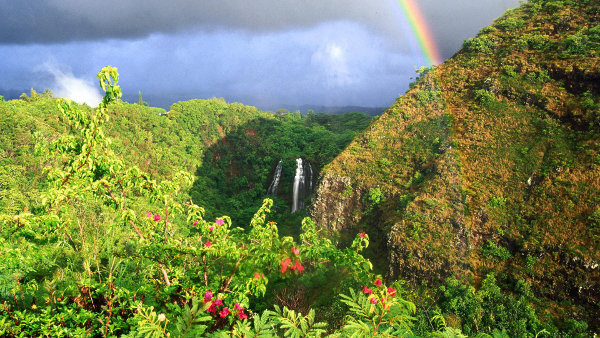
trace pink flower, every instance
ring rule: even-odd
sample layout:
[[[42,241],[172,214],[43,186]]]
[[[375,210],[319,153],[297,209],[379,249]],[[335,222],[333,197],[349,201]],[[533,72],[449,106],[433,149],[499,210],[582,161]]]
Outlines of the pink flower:
[[[150,212],[148,212],[146,216],[146,217],[151,218],[153,217],[153,214]]]
[[[294,255],[298,255],[300,251],[298,251],[300,250],[294,247],[291,248],[291,249],[294,254]]]
[[[370,302],[373,304],[377,304],[378,301],[377,298],[374,297],[370,299]]]
[[[363,231],[360,235],[359,234],[360,238],[364,238],[365,236],[365,232]]]
[[[236,310],[244,310],[244,307],[241,306],[237,303],[235,303],[234,308]]]
[[[230,313],[229,309],[225,307],[220,311],[220,317],[223,318],[227,317]]]
[[[221,299],[217,299],[214,301],[214,305],[217,306],[223,306],[223,303]]]
[[[247,319],[248,317],[248,315],[247,314],[242,311],[244,310],[240,310],[239,312],[238,310],[238,314],[240,318],[241,319]]]
[[[216,223],[218,226],[223,225],[224,222],[222,218],[220,218],[216,220]]]
[[[154,215],[154,221],[159,221],[161,220],[161,216],[159,214],[155,214],[157,215]]]
[[[211,231],[213,231],[215,227],[214,226],[210,226],[212,227],[209,227],[209,231],[213,232]]]
[[[393,295],[394,297],[396,293],[396,289],[389,287],[387,289],[388,294],[393,297]]]
[[[217,311],[216,307],[213,302],[213,304],[207,309],[207,312],[212,313],[210,314],[215,315]]]
[[[365,286],[364,287],[362,291],[365,293],[370,294],[372,293],[372,289],[370,289]]]
[[[211,244],[210,240],[207,240],[207,242],[205,244],[206,247],[210,247],[211,245]]]
[[[374,283],[375,286],[381,286],[382,283],[380,279],[376,279],[376,281]]]
[[[206,303],[210,301],[212,299],[213,295],[212,291],[209,290],[205,292],[204,297],[204,303]]]
[[[196,220],[193,222],[193,226],[196,226],[198,224],[198,220]]]

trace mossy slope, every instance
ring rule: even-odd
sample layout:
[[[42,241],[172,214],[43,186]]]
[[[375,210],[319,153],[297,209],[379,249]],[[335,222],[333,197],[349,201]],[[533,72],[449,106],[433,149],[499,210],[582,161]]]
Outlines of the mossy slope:
[[[538,1],[529,2],[507,13],[464,44],[464,49],[435,69],[423,69],[415,84],[326,168],[313,211],[313,216],[321,226],[336,230],[359,227],[384,237],[387,248],[390,275],[416,282],[441,280],[451,275],[461,276],[477,285],[486,273],[496,270],[508,286],[520,279],[532,282],[538,295],[549,301],[546,308],[555,315],[557,311],[572,311],[575,316],[594,320],[600,297],[600,4],[596,1]],[[384,199],[375,204],[368,196],[375,189],[382,191]]]

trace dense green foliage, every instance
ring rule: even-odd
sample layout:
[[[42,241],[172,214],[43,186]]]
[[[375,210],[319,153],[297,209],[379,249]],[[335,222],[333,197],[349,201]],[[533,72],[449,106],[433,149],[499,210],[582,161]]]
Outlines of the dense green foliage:
[[[300,276],[335,274],[355,283],[374,284],[371,289],[364,286],[362,292],[350,291],[350,296],[343,296],[341,302],[348,306],[350,315],[328,331],[334,335],[382,335],[410,334],[415,308],[393,287],[387,287],[370,273],[371,263],[359,253],[369,245],[368,234],[358,234],[349,248],[340,250],[320,234],[309,217],[302,221],[302,232],[298,242],[291,237],[280,237],[276,223],[265,221],[273,202],[267,198],[251,220],[248,229],[235,228],[227,215],[212,221],[204,219],[204,209],[192,203],[181,204],[181,189],[191,182],[191,176],[183,171],[172,175],[172,180],[154,181],[147,172],[128,164],[114,151],[103,127],[110,118],[108,107],[121,95],[116,68],[105,67],[97,76],[106,94],[98,109],[92,111],[62,98],[55,102],[69,128],[52,138],[40,137],[35,148],[45,162],[45,186],[37,192],[39,201],[36,210],[0,214],[2,260],[0,264],[0,333],[4,336],[125,336],[129,337],[196,336],[322,336],[328,323],[316,322],[315,310],[309,310],[305,316],[290,308],[276,306],[259,314],[252,310],[265,296],[268,284],[280,282],[292,287]]]
[[[208,148],[196,174],[198,178],[190,191],[193,200],[207,209],[207,214],[215,216],[227,213],[237,222],[244,224],[248,222],[265,197],[267,189],[273,178],[274,170],[279,160],[282,160],[282,172],[278,196],[271,196],[275,199],[276,220],[287,225],[298,222],[302,217],[289,214],[292,196],[292,184],[296,168],[296,158],[304,158],[311,163],[316,177],[320,169],[342,151],[358,132],[366,128],[372,118],[362,113],[351,113],[340,115],[310,114],[305,116],[288,113],[283,115],[264,115],[250,120],[227,133],[224,137]]]

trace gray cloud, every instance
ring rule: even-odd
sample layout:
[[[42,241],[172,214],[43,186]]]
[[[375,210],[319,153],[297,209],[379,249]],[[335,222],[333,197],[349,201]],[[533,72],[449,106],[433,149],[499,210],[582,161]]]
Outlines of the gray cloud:
[[[3,58],[0,68],[1,87],[0,94],[5,95],[21,88],[53,88],[57,94],[67,96],[82,93],[83,83],[74,80],[94,81],[97,70],[106,65],[118,66],[126,98],[136,100],[139,89],[150,104],[159,97],[163,106],[181,99],[220,97],[259,106],[296,104],[387,106],[406,89],[415,69],[427,64],[414,42],[414,37],[408,30],[398,0],[179,0],[175,1],[143,0],[30,0],[24,1],[0,0],[0,54]],[[463,41],[491,22],[505,10],[516,6],[519,0],[416,0],[421,8],[444,58],[449,57],[459,49]],[[64,73],[51,72],[47,67],[39,67],[49,60],[60,66]],[[79,89],[66,93],[69,88]]]
[[[224,29],[237,29],[260,33],[310,27],[324,22],[337,21],[353,21],[363,24],[377,34],[385,36],[396,43],[396,48],[407,50],[407,45],[403,41],[404,33],[399,23],[401,19],[400,8],[397,0],[366,1],[362,0],[196,0],[174,0],[170,1],[156,0],[30,0],[26,1],[0,0],[0,44],[59,43],[70,41],[97,40],[109,38],[131,39],[144,37],[156,32],[171,33],[198,28],[207,30]],[[429,23],[444,57],[448,57],[457,50],[463,40],[471,36],[507,9],[518,5],[519,0],[457,0],[451,1],[429,0],[418,0],[419,5]]]

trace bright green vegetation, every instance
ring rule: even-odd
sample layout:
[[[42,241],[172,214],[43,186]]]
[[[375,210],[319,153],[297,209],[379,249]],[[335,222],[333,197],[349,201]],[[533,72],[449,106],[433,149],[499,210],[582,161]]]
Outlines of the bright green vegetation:
[[[205,210],[192,202],[183,203],[182,189],[191,185],[192,176],[184,171],[172,173],[169,180],[156,180],[137,166],[132,166],[113,150],[114,144],[104,129],[111,117],[111,108],[121,108],[117,69],[106,66],[97,76],[106,94],[98,109],[92,110],[62,99],[47,101],[33,94],[34,102],[52,102],[60,113],[63,128],[61,133],[36,134],[35,150],[39,165],[45,169],[36,190],[21,202],[26,206],[16,214],[7,208],[0,214],[1,228],[0,246],[3,258],[0,262],[0,333],[4,336],[125,336],[129,337],[198,336],[322,336],[371,335],[396,336],[412,334],[415,306],[405,298],[398,282],[388,287],[371,272],[371,263],[360,254],[370,244],[368,235],[358,233],[349,248],[340,249],[320,234],[309,217],[302,220],[299,240],[279,235],[276,224],[265,220],[274,202],[266,198],[245,229],[233,226],[231,218],[224,216],[212,221],[204,216]],[[337,296],[337,288],[322,282],[315,286],[321,297],[334,297],[338,307],[329,312],[338,322],[311,309],[299,314],[298,309],[309,306],[301,291],[313,281],[325,279],[345,281],[348,295]],[[460,334],[438,317],[436,327],[431,330],[432,334]],[[9,154],[6,159],[24,159],[24,151]],[[267,286],[280,284],[280,292],[267,294]],[[28,101],[3,103],[13,108]],[[16,138],[22,149],[26,149],[26,140]]]

